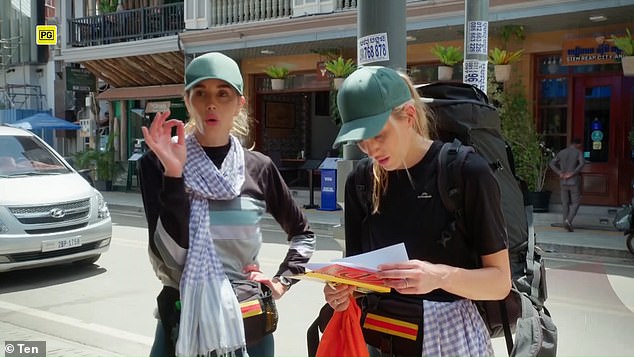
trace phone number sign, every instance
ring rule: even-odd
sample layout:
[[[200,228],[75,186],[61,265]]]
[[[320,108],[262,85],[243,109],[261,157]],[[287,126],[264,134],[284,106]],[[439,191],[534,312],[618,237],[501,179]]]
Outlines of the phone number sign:
[[[464,60],[463,71],[463,82],[465,83],[472,84],[486,93],[487,89],[487,61],[483,61],[477,60],[470,59]]]
[[[370,63],[384,61],[389,61],[389,50],[387,33],[379,33],[362,37],[358,39],[358,65],[364,65]]]

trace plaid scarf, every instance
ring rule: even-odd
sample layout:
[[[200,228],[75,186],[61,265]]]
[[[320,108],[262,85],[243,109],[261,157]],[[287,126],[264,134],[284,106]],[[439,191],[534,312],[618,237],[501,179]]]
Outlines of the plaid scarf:
[[[208,157],[193,134],[186,137],[187,159],[184,169],[185,186],[191,190],[191,208],[189,226],[189,248],[180,284],[181,312],[179,333],[176,348],[176,356],[210,356],[214,351],[216,356],[233,355],[234,351],[241,349],[246,357],[246,345],[241,312],[239,304],[215,250],[209,227],[209,200],[229,200],[239,195],[245,179],[244,152],[237,138],[230,136],[231,147],[219,170]]]

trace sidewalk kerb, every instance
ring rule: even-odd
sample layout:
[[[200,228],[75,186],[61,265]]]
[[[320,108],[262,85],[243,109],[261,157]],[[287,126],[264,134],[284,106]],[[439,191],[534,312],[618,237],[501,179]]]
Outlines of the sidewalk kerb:
[[[559,254],[589,255],[634,260],[634,255],[630,254],[627,250],[613,249],[609,248],[585,246],[571,245],[560,243],[547,243],[545,242],[536,244],[544,251],[546,256],[550,255]]]

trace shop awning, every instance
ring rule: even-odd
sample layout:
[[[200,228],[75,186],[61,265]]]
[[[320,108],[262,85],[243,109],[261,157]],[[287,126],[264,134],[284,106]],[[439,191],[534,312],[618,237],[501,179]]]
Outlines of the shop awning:
[[[108,89],[97,96],[97,100],[132,100],[155,99],[160,99],[177,98],[182,97],[184,90],[184,84],[170,84],[172,85],[150,86],[132,87],[114,88]]]

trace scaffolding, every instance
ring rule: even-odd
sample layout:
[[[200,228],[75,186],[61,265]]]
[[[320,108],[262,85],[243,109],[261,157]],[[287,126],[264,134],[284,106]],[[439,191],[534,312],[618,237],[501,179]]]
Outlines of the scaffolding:
[[[0,107],[5,108],[14,108],[14,105],[8,94],[7,87],[8,82],[7,79],[7,73],[12,70],[9,67],[11,63],[12,51],[20,46],[19,37],[11,37],[9,38],[0,38],[0,67],[2,71],[3,82],[0,88]],[[2,31],[2,27],[4,20],[0,18],[0,32]]]
[[[11,103],[11,108],[22,109],[35,109],[40,111],[47,107],[45,104],[46,100],[46,96],[42,92],[40,85],[23,84],[6,84],[3,88],[5,95]],[[30,103],[32,98],[35,102],[34,108]]]
[[[41,85],[26,84],[26,72],[30,66],[26,63],[22,64],[23,77],[25,77],[24,84],[8,84],[7,74],[15,71],[16,64],[11,61],[13,51],[20,48],[23,44],[21,41],[21,35],[7,38],[0,38],[0,67],[2,71],[3,82],[0,88],[0,108],[15,109],[34,109],[41,111],[45,107],[46,96],[42,94]],[[0,19],[0,27],[2,24],[2,19]]]

